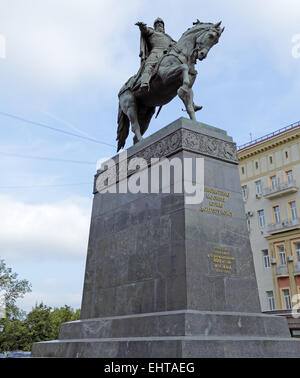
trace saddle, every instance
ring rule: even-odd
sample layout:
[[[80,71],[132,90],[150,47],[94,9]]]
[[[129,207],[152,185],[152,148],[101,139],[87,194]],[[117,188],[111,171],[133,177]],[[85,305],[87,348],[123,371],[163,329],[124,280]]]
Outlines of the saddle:
[[[119,92],[118,96],[119,96],[127,90],[129,89],[134,92],[138,90],[140,87],[141,82],[141,78],[144,68],[145,63],[144,61],[137,73],[137,74],[129,78],[129,79],[124,85]],[[173,45],[169,49],[164,51],[164,54],[160,57],[155,66],[152,73],[150,81],[155,77],[159,69],[161,63],[164,58],[168,56],[175,56],[183,65],[184,63],[183,58],[185,57],[177,47]]]

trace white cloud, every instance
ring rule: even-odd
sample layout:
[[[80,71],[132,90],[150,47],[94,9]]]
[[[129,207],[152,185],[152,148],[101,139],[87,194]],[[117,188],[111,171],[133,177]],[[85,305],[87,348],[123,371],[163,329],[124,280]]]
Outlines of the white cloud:
[[[26,0],[11,0],[1,5],[0,23],[2,32],[6,37],[9,62],[12,72],[22,76],[33,77],[36,83],[54,87],[72,88],[76,84],[86,82],[89,78],[97,81],[103,90],[114,94],[126,79],[136,71],[139,65],[138,53],[139,33],[134,23],[139,20],[150,24],[158,16],[165,18],[167,30],[176,40],[197,17],[202,21],[216,21],[223,19],[231,46],[239,50],[252,39],[257,42],[257,47],[264,45],[266,49],[272,48],[276,55],[278,65],[286,70],[286,60],[290,60],[292,47],[290,42],[292,35],[299,33],[299,22],[300,4],[299,0],[255,0],[247,2],[240,2],[229,0],[224,4],[212,0],[209,5],[206,1],[188,1],[174,0],[170,9],[170,2],[134,0],[128,2],[121,0],[104,1],[100,0]]]
[[[34,76],[48,85],[61,86],[77,84],[81,79],[98,78],[110,84],[122,82],[125,63],[130,66],[130,62],[125,62],[122,58],[128,50],[126,31],[128,23],[139,7],[140,0],[131,0],[129,8],[128,3],[120,0],[110,1],[88,0],[45,0],[41,1],[33,0],[12,0],[5,4],[1,4],[1,13],[0,17],[1,27],[7,38],[7,49],[11,64],[13,64],[14,69],[18,68],[18,74]]]
[[[91,202],[89,199],[81,198],[73,198],[52,204],[44,204],[34,205],[24,203],[10,196],[4,195],[0,195],[0,207],[1,211],[0,228],[0,244],[1,258],[9,258],[10,261],[47,260],[51,260],[59,258],[60,260],[81,258],[86,255],[90,220]]]
[[[24,298],[17,300],[17,306],[26,312],[30,312],[35,305],[42,303],[53,308],[56,307],[61,307],[67,305],[75,309],[80,308],[81,304],[82,294],[81,290],[78,290],[78,293],[67,291],[69,290],[61,290],[62,286],[59,288],[55,288],[51,294],[51,292],[33,291],[31,293],[27,293]]]

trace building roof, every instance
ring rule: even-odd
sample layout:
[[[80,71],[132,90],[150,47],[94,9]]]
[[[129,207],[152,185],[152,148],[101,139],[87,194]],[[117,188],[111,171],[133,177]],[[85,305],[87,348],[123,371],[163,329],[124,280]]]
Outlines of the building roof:
[[[261,137],[237,147],[238,151],[239,152],[243,151],[254,146],[270,140],[270,139],[288,132],[294,129],[300,128],[300,121],[299,121],[280,129]]]

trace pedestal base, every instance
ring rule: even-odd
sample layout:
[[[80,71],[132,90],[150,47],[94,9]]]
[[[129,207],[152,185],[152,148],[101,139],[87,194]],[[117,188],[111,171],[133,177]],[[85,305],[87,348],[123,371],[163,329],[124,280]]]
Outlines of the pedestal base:
[[[286,319],[279,317],[260,314],[260,305],[238,169],[236,146],[225,131],[181,118],[127,150],[126,157],[118,156],[96,175],[92,216],[80,321],[63,324],[59,340],[34,344],[32,356],[37,357],[112,357],[125,358],[230,357],[300,357],[300,340],[291,339]],[[147,184],[154,182],[161,189],[180,187],[185,189],[180,191],[153,190],[139,193],[122,191],[106,192],[105,184],[110,185],[111,179],[116,177],[119,190],[127,179],[134,183],[143,181],[139,174],[141,165],[148,179]],[[152,168],[152,158],[169,160],[169,171],[161,169],[162,181]],[[201,200],[191,202],[189,187],[193,183],[203,194]],[[134,165],[135,158],[143,159]],[[165,184],[163,178],[169,178]]]
[[[63,324],[59,340],[34,344],[33,357],[50,357],[89,358],[185,358],[268,357],[300,357],[300,341],[290,337],[286,319],[281,317],[249,313],[232,313],[186,310],[184,311],[177,311],[93,319],[72,322]]]

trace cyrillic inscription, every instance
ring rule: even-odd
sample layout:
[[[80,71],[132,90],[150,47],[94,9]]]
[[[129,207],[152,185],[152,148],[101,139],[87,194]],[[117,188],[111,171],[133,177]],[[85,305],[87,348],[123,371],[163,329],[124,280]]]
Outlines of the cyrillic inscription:
[[[227,199],[231,198],[230,197],[230,193],[223,191],[213,189],[209,188],[205,188],[204,191],[205,193],[205,197],[208,201],[208,206],[201,206],[200,209],[201,212],[209,212],[213,214],[228,216],[232,217],[233,215],[232,211],[223,208],[226,204]]]
[[[213,273],[219,273],[228,275],[236,273],[236,258],[231,255],[231,251],[229,248],[225,247],[213,246],[212,248],[212,252],[208,254],[208,258],[210,263],[210,272]]]

